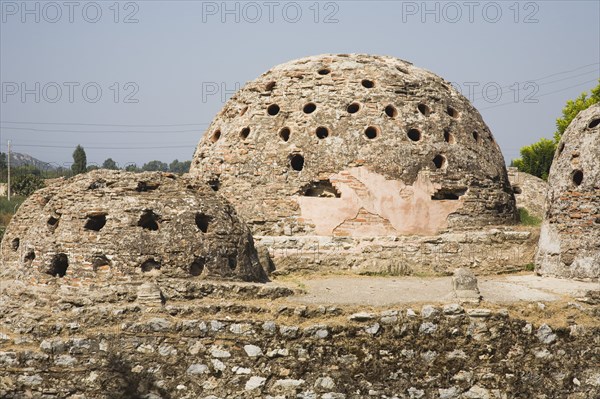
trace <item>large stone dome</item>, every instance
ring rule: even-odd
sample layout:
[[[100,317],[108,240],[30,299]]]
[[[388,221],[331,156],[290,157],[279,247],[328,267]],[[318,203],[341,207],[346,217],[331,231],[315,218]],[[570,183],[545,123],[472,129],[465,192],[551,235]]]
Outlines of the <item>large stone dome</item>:
[[[209,126],[197,148],[192,166],[192,173],[201,176],[233,203],[256,235],[376,236],[422,234],[436,234],[450,227],[470,228],[491,225],[515,224],[517,217],[515,202],[500,149],[477,110],[447,82],[436,75],[399,59],[390,57],[350,54],[310,56],[279,65],[247,84],[230,99]]]
[[[206,185],[193,179],[159,172],[134,173],[99,170],[59,182],[36,192],[21,206],[9,225],[2,242],[3,276],[43,282],[54,277],[61,277],[72,283],[88,279],[98,283],[115,279],[137,280],[149,277],[194,278],[213,277],[249,281],[264,281],[266,277],[260,265],[249,229],[238,217],[230,204]]]
[[[549,175],[549,186],[546,199],[546,215],[542,225],[537,262],[537,272],[544,275],[583,279],[600,279],[600,105],[595,105],[581,112],[573,120],[565,132],[557,148]]]

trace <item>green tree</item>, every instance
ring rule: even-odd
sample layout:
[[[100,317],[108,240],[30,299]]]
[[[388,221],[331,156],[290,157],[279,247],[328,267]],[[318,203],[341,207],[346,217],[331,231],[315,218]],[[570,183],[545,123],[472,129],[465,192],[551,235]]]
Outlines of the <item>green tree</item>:
[[[36,175],[32,174],[23,174],[15,177],[11,184],[11,189],[16,195],[27,196],[31,195],[32,193],[41,188],[44,187],[44,180],[40,177]]]
[[[191,161],[187,161],[181,162],[177,160],[179,159],[175,159],[169,166],[169,171],[175,173],[181,174],[189,172],[191,165]]]
[[[111,158],[107,158],[103,163],[102,168],[105,169],[113,170],[117,170],[119,169],[117,163]]]
[[[168,171],[168,165],[165,163],[157,160],[153,160],[143,165],[142,168],[143,171],[161,171],[165,172]]]
[[[562,111],[562,116],[556,120],[556,125],[557,129],[554,135],[555,141],[558,142],[569,125],[579,112],[588,108],[592,105],[600,102],[600,79],[598,85],[592,89],[589,98],[587,92],[582,93],[579,97],[574,100],[568,100],[566,105]]]
[[[21,175],[26,175],[30,174],[32,175],[41,176],[41,171],[37,168],[35,166],[29,165],[24,165],[16,167],[11,167],[11,172],[14,176]]]
[[[0,153],[0,169],[4,169],[7,168],[7,162],[6,153]]]
[[[124,170],[128,172],[139,172],[139,170],[135,164],[128,164],[130,165],[126,165]]]
[[[521,158],[517,159],[512,162],[512,166],[516,167],[521,171],[541,178],[547,180],[549,171],[550,169],[556,148],[556,141],[549,139],[543,138],[531,145],[521,148],[520,152]]]
[[[579,97],[574,100],[568,100],[562,111],[562,116],[556,120],[556,125],[557,129],[554,134],[554,140],[543,138],[531,145],[521,148],[520,152],[521,158],[512,161],[511,165],[516,167],[521,171],[537,176],[545,180],[547,179],[557,145],[566,129],[579,112],[588,108],[592,105],[600,102],[600,79],[599,84],[591,90],[589,98],[587,92],[582,93]]]
[[[85,151],[81,145],[78,145],[73,153],[73,158],[74,162],[71,166],[71,169],[74,175],[85,173],[87,170],[87,159]]]

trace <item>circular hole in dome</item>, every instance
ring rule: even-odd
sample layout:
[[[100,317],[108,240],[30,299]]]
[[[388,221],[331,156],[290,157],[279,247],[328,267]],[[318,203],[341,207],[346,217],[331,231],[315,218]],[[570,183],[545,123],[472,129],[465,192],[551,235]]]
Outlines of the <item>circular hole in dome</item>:
[[[141,268],[142,272],[147,273],[152,271],[161,269],[161,264],[153,258],[149,258],[141,264]]]
[[[105,226],[107,221],[106,216],[108,215],[104,214],[96,214],[92,215],[88,215],[84,227],[85,230],[95,231],[97,232],[101,230]]]
[[[232,254],[227,257],[227,262],[229,267],[232,271],[236,269],[237,267],[237,256]]]
[[[359,111],[360,107],[360,104],[355,102],[354,102],[349,105],[348,104],[347,111],[348,113],[353,114]]]
[[[373,88],[374,86],[374,82],[370,80],[366,79],[365,79],[361,81],[362,86],[366,88]]]
[[[450,144],[455,144],[456,142],[454,135],[447,129],[445,129],[444,132],[444,141]]]
[[[219,191],[220,186],[221,184],[219,179],[217,178],[212,178],[207,181],[207,183],[211,188],[212,190],[216,192]]]
[[[155,214],[152,210],[146,209],[139,218],[137,226],[141,227],[147,230],[155,231],[159,230],[159,225],[158,223],[160,219],[159,215]]]
[[[600,118],[595,118],[597,119],[593,119],[588,125],[588,128],[592,129],[595,128],[600,125]]]
[[[388,117],[393,118],[397,116],[398,112],[396,108],[392,105],[387,105],[385,109],[385,112]]]
[[[457,110],[456,110],[451,106],[447,106],[447,110],[446,111],[449,116],[453,118],[458,118],[459,116],[459,114]]]
[[[47,221],[47,225],[50,231],[53,232],[55,231],[59,224],[59,218],[52,216],[51,215]]]
[[[205,258],[203,257],[195,257],[189,268],[189,273],[193,276],[200,276],[204,270],[206,262]]]
[[[429,116],[430,114],[430,108],[426,105],[422,103],[419,103],[417,109],[418,107],[418,111],[425,116]]]
[[[213,220],[214,219],[210,216],[202,212],[197,212],[195,216],[195,223],[198,229],[203,233],[207,233],[211,224]]]
[[[478,132],[477,131],[473,131],[472,134],[472,136],[475,141],[475,142],[479,143],[480,141],[480,137]]]
[[[35,252],[33,249],[29,249],[25,255],[23,259],[25,263],[27,263],[30,265],[35,260],[36,256]]]
[[[329,129],[321,126],[322,127],[317,127],[315,133],[318,138],[321,139],[327,138],[329,134]]]
[[[219,130],[217,130],[212,134],[211,139],[212,143],[213,143],[217,142],[220,139],[221,135],[221,131]]]
[[[446,157],[440,154],[439,154],[434,157],[433,162],[436,168],[439,169],[440,169],[446,166],[447,162],[447,161]]]
[[[276,104],[270,104],[267,109],[267,113],[272,116],[274,116],[278,114],[280,110],[280,107]]]
[[[279,131],[279,137],[285,142],[287,142],[289,140],[291,131],[290,130],[289,128],[285,127]]]
[[[91,261],[93,268],[94,271],[98,271],[100,268],[111,265],[111,261],[103,254],[97,254],[92,257]]]
[[[275,88],[276,84],[276,82],[272,81],[265,85],[265,90],[267,91],[271,91]]]
[[[370,126],[366,128],[364,132],[365,136],[369,139],[376,139],[379,134],[379,129],[373,126]]]
[[[304,158],[302,155],[298,154],[294,154],[290,156],[290,165],[292,169],[298,171],[302,171],[304,167]]]
[[[558,148],[558,156],[560,156],[564,150],[565,146],[565,143],[563,142],[561,142]]]
[[[575,170],[572,174],[572,180],[573,182],[576,186],[580,186],[582,184],[584,175],[583,176],[583,171],[579,170]]]
[[[69,264],[68,258],[66,254],[62,253],[57,253],[59,254],[54,255],[48,268],[45,273],[52,275],[54,277],[65,277]]]
[[[247,139],[250,133],[250,128],[248,127],[244,127],[240,132],[240,138],[244,140]]]
[[[407,132],[407,137],[408,135],[409,139],[415,142],[420,141],[421,139],[421,132],[417,129],[413,129],[415,128],[411,129]]]
[[[20,243],[20,239],[18,238],[16,238],[12,240],[11,244],[11,248],[13,251],[17,251],[19,249]]]
[[[326,68],[321,68],[323,69],[319,69],[318,72],[319,75],[327,75],[331,72],[330,69]]]
[[[303,111],[305,114],[309,114],[313,113],[316,109],[317,108],[316,104],[315,104],[311,102],[304,105],[303,110]]]

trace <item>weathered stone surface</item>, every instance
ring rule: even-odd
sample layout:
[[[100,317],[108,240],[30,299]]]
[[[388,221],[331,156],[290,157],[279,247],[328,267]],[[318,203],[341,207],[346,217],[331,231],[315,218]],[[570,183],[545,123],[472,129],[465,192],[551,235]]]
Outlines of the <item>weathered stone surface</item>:
[[[542,219],[544,216],[544,206],[548,185],[546,181],[530,174],[520,171],[515,167],[508,167],[508,176],[514,192],[517,207],[526,209],[530,214]]]
[[[372,320],[376,318],[376,315],[372,313],[364,312],[360,312],[350,315],[348,318],[349,320],[361,322]]]
[[[473,291],[478,290],[477,279],[475,275],[471,270],[464,268],[460,268],[455,270],[452,281],[454,290],[467,291]]]
[[[549,344],[555,341],[557,337],[553,332],[551,328],[546,324],[543,324],[538,330],[536,334],[536,335],[540,342],[544,343],[545,344]]]
[[[245,388],[247,391],[254,390],[260,388],[265,384],[266,380],[267,379],[263,377],[253,376],[246,382]]]
[[[597,366],[600,355],[600,332],[597,326],[571,325],[570,329],[552,326],[551,322],[530,323],[494,310],[468,309],[465,313],[456,305],[446,309],[424,306],[418,316],[406,308],[370,309],[377,316],[398,318],[385,325],[352,321],[344,323],[358,309],[346,308],[334,319],[315,311],[317,306],[308,306],[302,318],[280,313],[279,307],[266,302],[259,309],[240,300],[236,309],[227,309],[217,300],[208,308],[186,300],[174,301],[168,307],[154,302],[135,304],[97,304],[70,309],[55,308],[55,300],[42,305],[21,300],[22,296],[8,296],[4,289],[1,293],[0,328],[12,341],[0,344],[0,397],[10,399],[53,397],[58,398],[120,399],[144,397],[181,399],[200,398],[410,398],[509,398],[515,396],[526,398],[596,398],[600,393],[600,374]],[[73,323],[79,324],[78,331],[57,330]],[[316,336],[315,331],[329,330],[326,340]],[[248,334],[239,334],[237,326],[247,326]],[[44,317],[33,317],[44,309]]]
[[[467,303],[479,303],[481,297],[477,283],[477,279],[475,275],[471,270],[464,268],[460,268],[455,270],[452,281],[454,291],[460,302]]]
[[[539,238],[538,229],[519,226],[461,231],[454,230],[432,236],[331,237],[319,236],[254,236],[255,240],[268,247],[278,269],[274,274],[283,274],[295,271],[329,271],[346,270],[358,273],[380,273],[388,275],[403,276],[418,274],[432,274],[449,275],[459,266],[471,268],[481,275],[522,271],[525,265],[533,263]]]
[[[244,350],[249,357],[255,357],[262,356],[263,352],[262,352],[261,348],[255,345],[245,345],[244,348]]]
[[[76,285],[82,281],[95,282],[118,280],[131,281],[155,277],[184,278],[223,278],[250,281],[266,281],[266,276],[259,262],[249,229],[238,217],[232,206],[201,182],[191,178],[164,173],[131,173],[119,171],[98,170],[59,182],[35,193],[21,206],[9,225],[2,243],[2,274],[23,279],[29,277],[43,284],[56,277],[62,277],[65,283]],[[139,293],[143,300],[156,300],[161,294],[150,286],[144,286]]]
[[[203,364],[191,364],[187,369],[186,374],[191,375],[208,374],[209,372],[209,367]]]
[[[600,204],[600,105],[596,104],[578,114],[566,130],[558,146],[549,175],[549,187],[546,199],[546,213],[540,234],[539,249],[536,259],[536,272],[543,275],[580,279],[598,279],[600,275]]]
[[[232,97],[209,126],[195,153],[191,173],[205,180],[232,202],[258,237],[350,237],[359,239],[361,248],[367,246],[371,237],[386,236],[435,235],[449,228],[469,228],[516,224],[517,218],[516,205],[501,152],[489,129],[473,106],[448,83],[434,74],[392,57],[341,54],[309,57],[289,62],[275,67],[247,85]],[[466,257],[456,260],[467,266],[469,261]],[[349,250],[343,246],[337,249],[341,254]],[[357,258],[356,263],[368,262]]]
[[[600,332],[597,325],[578,325],[577,314],[586,323],[599,314],[596,290],[567,305],[567,329],[547,314],[554,305],[540,304],[509,310],[415,301],[410,308],[307,306],[282,299],[293,290],[273,284],[209,281],[202,277],[262,281],[274,270],[273,251],[288,249],[301,257],[282,256],[302,269],[326,263],[330,266],[403,275],[418,271],[447,273],[459,265],[471,268],[458,270],[452,283],[459,299],[480,299],[474,272],[511,271],[515,248],[529,255],[535,232],[506,225],[514,222],[514,203],[497,145],[474,109],[440,78],[391,57],[341,56],[313,57],[276,67],[236,95],[218,117],[198,151],[195,172],[244,208],[264,244],[258,256],[248,230],[229,205],[196,179],[165,174],[131,174],[101,171],[60,182],[34,195],[17,216],[1,249],[0,294],[0,397],[9,399],[36,398],[103,399],[133,398],[212,399],[228,398],[307,399],[406,398],[596,398],[600,396]],[[198,170],[212,162],[222,162],[219,173]],[[278,103],[279,115],[265,115],[264,107]],[[290,136],[273,143],[281,127],[288,127]],[[304,155],[303,171],[292,171],[298,165],[291,156]],[[350,95],[358,103],[356,113],[345,107]],[[413,143],[408,130],[420,128],[420,137]],[[65,254],[69,263],[54,262],[54,254]],[[306,100],[316,105],[314,112],[302,111]],[[332,219],[341,222],[329,230]],[[545,314],[525,322],[534,313]]]

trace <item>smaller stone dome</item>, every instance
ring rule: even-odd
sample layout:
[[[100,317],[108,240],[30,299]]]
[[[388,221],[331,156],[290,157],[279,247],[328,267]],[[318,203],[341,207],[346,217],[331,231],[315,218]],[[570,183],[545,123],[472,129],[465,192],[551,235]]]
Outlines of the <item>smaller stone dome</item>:
[[[258,282],[268,280],[259,262],[250,231],[237,215],[233,207],[207,185],[192,178],[157,172],[135,173],[116,171],[98,170],[58,182],[35,193],[25,201],[11,221],[2,242],[1,252],[5,276],[31,279],[42,282],[56,276],[74,283],[80,280],[92,279],[102,281],[117,279],[136,280],[148,277],[187,278],[213,277]]]
[[[596,104],[586,110],[580,112],[566,130],[558,146],[549,175],[549,187],[546,198],[546,215],[542,226],[537,259],[537,270],[539,274],[578,279],[599,279],[600,273],[600,105]]]

